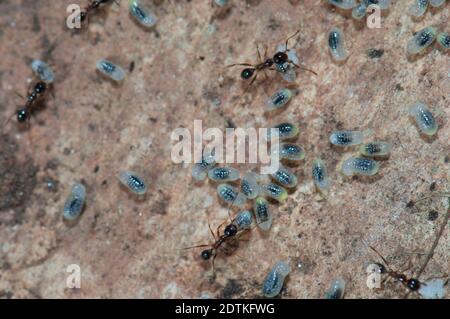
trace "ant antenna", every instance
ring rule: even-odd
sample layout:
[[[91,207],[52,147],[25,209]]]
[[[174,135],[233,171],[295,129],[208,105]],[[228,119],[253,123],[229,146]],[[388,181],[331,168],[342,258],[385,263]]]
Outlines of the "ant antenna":
[[[372,250],[382,259],[386,266],[390,268],[389,264],[385,258],[373,247],[369,245],[368,247]]]

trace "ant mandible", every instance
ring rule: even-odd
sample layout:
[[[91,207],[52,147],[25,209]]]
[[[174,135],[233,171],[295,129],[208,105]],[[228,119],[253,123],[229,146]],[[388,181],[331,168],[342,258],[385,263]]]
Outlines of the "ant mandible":
[[[371,246],[368,247],[373,250],[382,260],[385,264],[379,263],[374,263],[379,269],[379,273],[382,274],[386,274],[393,279],[398,281],[408,288],[411,291],[416,291],[420,289],[422,285],[422,284],[418,279],[414,278],[409,278],[401,272],[397,272],[391,269],[388,263],[384,257],[374,248]]]
[[[289,51],[288,46],[289,40],[296,36],[300,31],[299,30],[285,40],[285,50],[276,52],[272,58],[267,58],[267,45],[265,48],[264,59],[262,59],[259,49],[258,45],[256,46],[258,58],[260,62],[258,64],[242,63],[238,63],[229,65],[226,67],[243,66],[248,66],[241,71],[241,78],[245,80],[252,78],[251,82],[249,83],[248,87],[252,85],[256,79],[258,75],[259,71],[263,71],[267,69],[272,70],[278,70],[272,67],[275,65],[281,73],[285,73],[287,70],[286,64],[291,65],[297,68],[302,69],[317,75],[317,73],[310,69],[301,66],[293,62],[288,56],[287,52]],[[266,72],[264,73],[266,77],[267,78]]]

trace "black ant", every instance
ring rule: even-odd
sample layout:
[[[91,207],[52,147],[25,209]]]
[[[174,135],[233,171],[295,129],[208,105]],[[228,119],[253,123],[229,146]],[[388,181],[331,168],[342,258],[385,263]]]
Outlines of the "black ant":
[[[81,12],[79,17],[81,22],[85,21],[89,14],[93,11],[100,7],[102,5],[116,0],[94,0],[82,11]]]
[[[32,90],[28,94],[27,100],[24,106],[20,108],[5,122],[4,127],[8,123],[13,116],[16,115],[17,120],[19,123],[23,123],[31,118],[31,114],[38,100],[43,97],[44,93],[48,90],[48,85],[42,81],[38,81],[34,86]]]
[[[241,78],[245,80],[252,79],[248,86],[251,86],[256,79],[258,75],[259,71],[263,71],[267,69],[272,70],[277,70],[283,73],[287,72],[287,66],[292,65],[297,68],[305,70],[317,75],[317,73],[310,69],[301,66],[293,62],[288,56],[287,52],[289,51],[288,46],[289,40],[296,36],[300,31],[299,30],[285,40],[285,50],[276,52],[272,58],[267,58],[267,45],[265,48],[264,59],[262,59],[259,49],[258,45],[256,45],[259,62],[258,64],[243,63],[231,64],[226,67],[241,66],[246,66],[249,68],[244,68],[241,72]],[[266,72],[264,73],[266,77],[267,78]],[[275,65],[276,69],[272,67]]]
[[[414,278],[409,278],[401,272],[397,272],[391,269],[388,263],[384,257],[374,248],[370,246],[368,247],[373,250],[382,260],[385,264],[379,263],[374,263],[378,268],[380,270],[378,270],[380,274],[386,274],[393,279],[398,281],[408,288],[411,291],[416,291],[420,289],[422,285],[422,284],[418,279]]]

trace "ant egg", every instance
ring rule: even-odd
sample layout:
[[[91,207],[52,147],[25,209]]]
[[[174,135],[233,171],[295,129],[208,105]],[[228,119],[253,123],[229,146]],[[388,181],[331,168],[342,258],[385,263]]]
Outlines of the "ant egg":
[[[291,270],[290,266],[284,261],[278,261],[275,265],[264,280],[262,292],[265,297],[272,298],[279,294],[283,286],[285,278],[287,277]]]
[[[429,1],[427,0],[414,0],[414,2],[410,9],[411,16],[412,15],[416,17],[420,17],[423,16],[426,11],[427,10]]]
[[[203,154],[201,161],[202,162],[196,163],[195,163],[192,169],[192,174],[193,178],[200,181],[205,179],[208,171],[213,168],[216,164],[215,158],[213,154]]]
[[[253,217],[251,212],[247,210],[240,212],[233,221],[233,224],[236,225],[238,230],[241,230],[248,229],[251,225],[253,221]]]
[[[254,203],[254,213],[256,218],[256,222],[258,226],[261,230],[265,231],[269,230],[272,224],[272,215],[268,201],[265,198],[261,197],[256,198],[256,199]]]
[[[351,9],[356,5],[356,1],[354,0],[328,0],[329,3],[341,9],[342,9],[346,10]]]
[[[233,204],[237,206],[241,206],[246,202],[246,198],[243,194],[238,192],[235,188],[227,184],[219,184],[217,188],[217,192],[220,198],[224,201],[228,203]]]
[[[348,54],[345,48],[344,36],[342,30],[338,28],[333,28],[329,31],[328,40],[329,50],[331,55],[334,60],[339,62],[342,61],[346,60],[348,56]]]
[[[54,80],[54,74],[51,68],[44,62],[40,60],[33,60],[31,64],[32,69],[39,78],[43,81],[47,83],[52,83]]]
[[[359,150],[360,154],[368,157],[387,156],[390,152],[393,146],[389,143],[380,141],[376,141],[374,142],[366,143],[360,146]]]
[[[333,280],[331,285],[328,291],[327,291],[325,295],[325,299],[342,299],[344,295],[345,291],[345,282],[342,278],[337,278]]]
[[[358,145],[362,143],[363,139],[363,133],[360,131],[336,131],[331,134],[329,139],[331,144],[344,147]]]
[[[362,2],[353,7],[352,12],[352,17],[355,19],[359,20],[363,18],[366,14],[367,10],[367,7],[365,3]]]
[[[291,90],[290,90],[286,88],[278,91],[273,95],[271,97],[267,102],[267,106],[269,110],[274,110],[282,107],[288,103],[293,95]]]
[[[320,159],[315,159],[312,166],[312,175],[315,186],[323,193],[326,193],[330,187],[330,181],[325,163]]]
[[[71,192],[64,205],[63,211],[63,215],[64,219],[71,221],[79,217],[82,212],[85,203],[86,195],[86,191],[85,186],[79,183],[75,183],[72,188]]]
[[[208,171],[208,176],[210,180],[218,182],[222,181],[234,181],[239,179],[240,175],[239,171],[236,169],[228,167],[219,167],[215,168],[212,168],[212,169]]]
[[[444,4],[446,0],[429,0],[431,6],[435,7],[439,7],[443,5]]]
[[[437,131],[438,127],[434,117],[425,104],[419,102],[414,103],[409,109],[409,115],[413,117],[417,125],[422,132],[427,135],[430,136],[434,135]]]
[[[280,165],[279,169],[274,173],[270,174],[273,179],[280,184],[285,187],[291,188],[296,186],[298,181],[296,176],[291,172],[287,169],[285,168]]]
[[[287,122],[276,125],[272,128],[277,129],[278,129],[278,134],[279,140],[291,139],[292,138],[296,137],[299,133],[299,127],[295,124]],[[270,130],[268,130],[268,140],[270,140],[271,139]]]
[[[278,149],[273,150],[273,154],[277,154],[279,155],[281,159],[285,159],[291,161],[300,161],[304,159],[305,157],[305,152],[303,148],[295,144],[287,143],[282,143],[278,145]]]
[[[364,4],[365,2],[366,7],[368,7],[371,5],[377,5],[381,10],[385,10],[389,8],[390,4],[390,0],[363,0]]]
[[[375,175],[379,169],[379,164],[374,160],[361,157],[353,157],[343,162],[342,167],[342,173],[347,176],[351,176],[357,174],[369,176]]]
[[[148,9],[141,5],[139,1],[137,0],[129,0],[129,9],[132,16],[143,26],[147,28],[153,27],[156,23],[156,18]]]
[[[436,38],[436,29],[432,27],[427,27],[417,32],[413,37],[413,38],[408,41],[406,49],[408,54],[417,54],[421,52],[432,44]]]
[[[135,172],[129,171],[123,171],[119,173],[118,178],[121,183],[125,186],[132,192],[138,195],[142,195],[146,193],[147,189],[147,187],[145,183],[142,178],[138,176]]]
[[[286,190],[282,187],[272,183],[268,183],[261,186],[261,194],[265,196],[273,199],[278,201],[278,202],[282,203],[287,199],[288,195]]]
[[[257,174],[253,172],[249,172],[242,178],[240,188],[241,192],[249,199],[253,199],[257,197],[260,191],[260,187],[257,182],[258,178]]]
[[[119,66],[105,59],[104,59],[97,61],[96,66],[97,70],[101,72],[103,74],[115,81],[119,82],[123,80],[125,77],[125,71]]]
[[[437,39],[438,43],[440,44],[442,48],[447,49],[447,50],[450,49],[450,37],[449,33],[445,32],[442,32],[438,34]]]

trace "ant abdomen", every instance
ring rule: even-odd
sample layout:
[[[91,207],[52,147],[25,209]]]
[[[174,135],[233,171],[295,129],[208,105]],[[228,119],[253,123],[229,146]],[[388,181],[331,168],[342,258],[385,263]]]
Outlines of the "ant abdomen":
[[[251,68],[246,68],[242,70],[241,74],[241,78],[246,80],[251,78],[254,75],[255,69]]]

